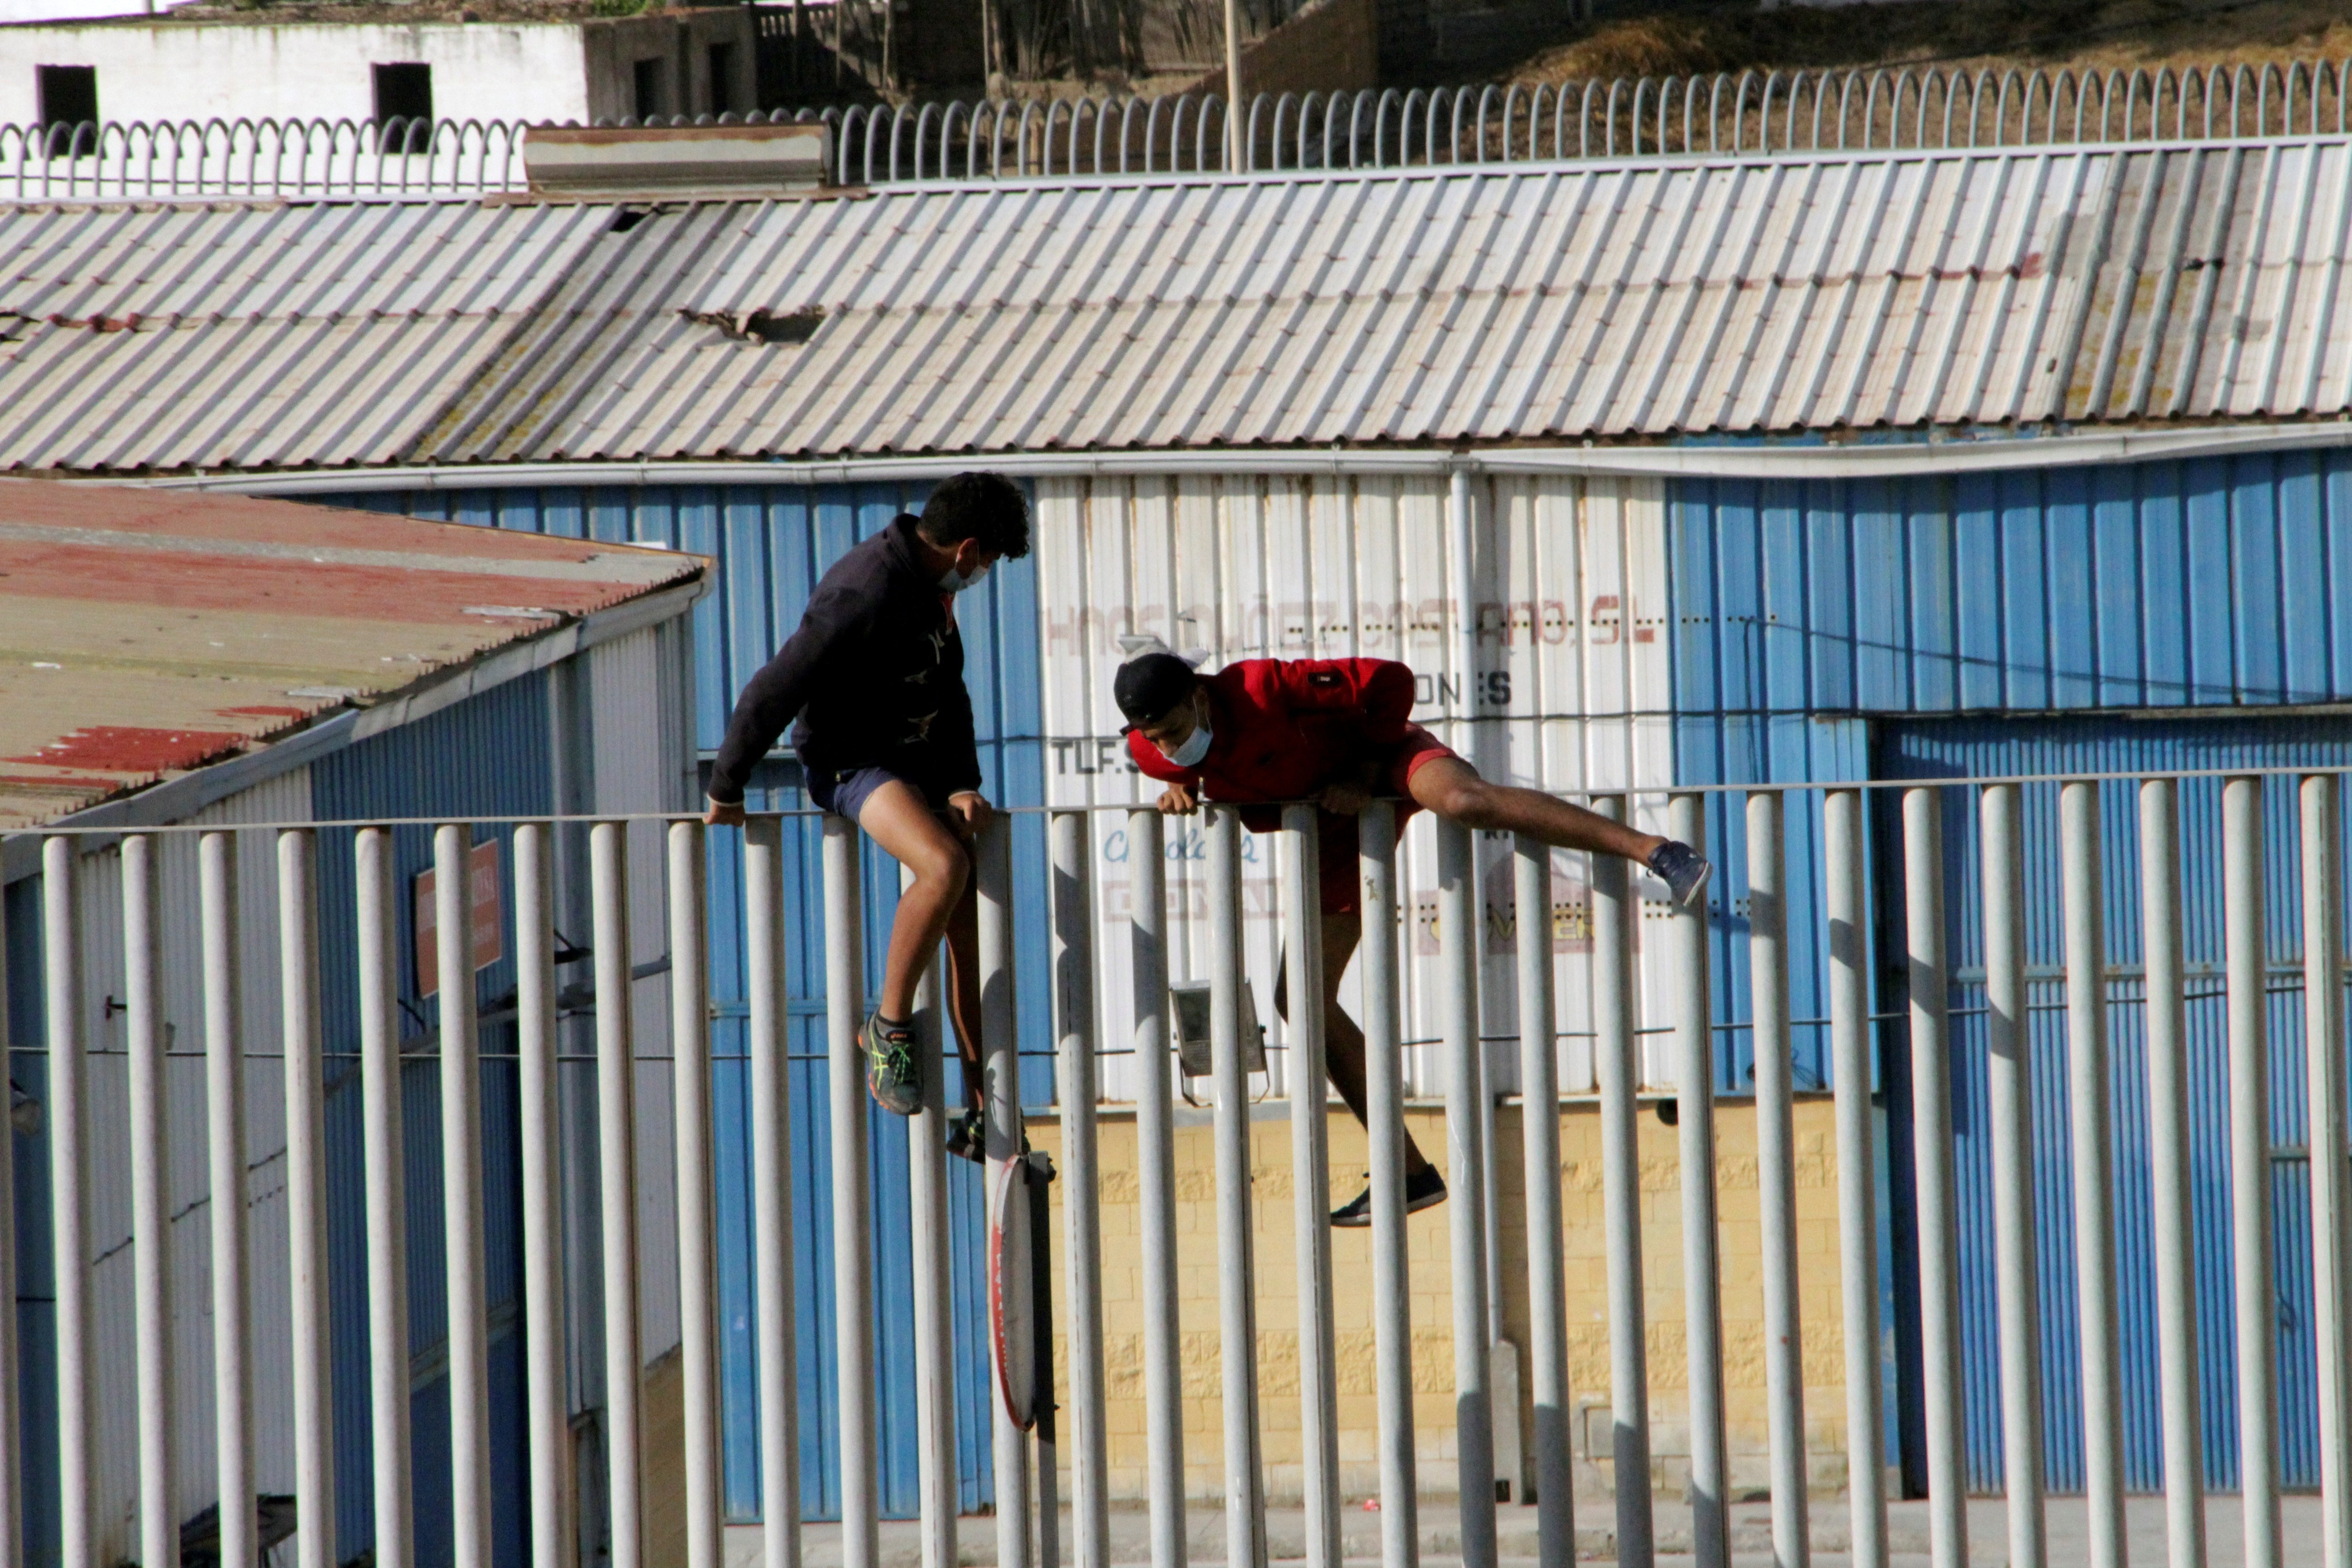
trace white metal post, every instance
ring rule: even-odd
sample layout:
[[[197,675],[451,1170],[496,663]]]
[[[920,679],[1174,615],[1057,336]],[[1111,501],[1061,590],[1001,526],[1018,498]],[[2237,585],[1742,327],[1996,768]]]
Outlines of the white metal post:
[[[2347,1119],[2339,796],[2342,782],[2334,775],[2313,775],[2301,782],[2308,1115],[2314,1237],[2315,1321],[2319,1422],[2324,1568],[2345,1568],[2352,1560],[2352,1347],[2347,1343],[2347,1312],[2352,1310],[2352,1230],[2347,1230]]]
[[[1213,1102],[1227,1568],[1265,1568],[1264,1495],[1258,1439],[1258,1405],[1248,1077],[1239,1029],[1242,970],[1240,886],[1242,824],[1230,806],[1209,809],[1208,896]]]
[[[630,922],[627,824],[598,821],[590,833],[592,945],[594,973],[599,1190],[604,1352],[606,1489],[612,1568],[642,1568],[645,1559],[642,1360],[638,1308],[635,1103],[634,976]]]
[[[1839,1196],[1840,1256],[1847,1418],[1850,1559],[1856,1568],[1886,1568],[1889,1552],[1884,1457],[1875,1191],[1867,884],[1861,791],[1829,791],[1823,805],[1830,969],[1829,988]]]
[[[492,1552],[487,1299],[480,1131],[479,1040],[477,1024],[471,884],[472,834],[465,824],[442,824],[435,830],[435,899],[438,995],[441,1115],[454,1563],[457,1568],[490,1568]]]
[[[1603,1173],[1603,1225],[1611,1366],[1612,1467],[1617,1552],[1621,1568],[1653,1568],[1655,1552],[1650,1442],[1642,1232],[1643,1200],[1640,1183],[1636,1094],[1640,1072],[1635,1029],[1632,947],[1636,909],[1627,861],[1597,854],[1591,859],[1592,999]],[[1622,796],[1602,796],[1591,803],[1597,813],[1622,823],[1627,804]]]
[[[1954,1173],[1940,798],[1935,787],[1913,787],[1903,793],[1906,933],[1923,1352],[1923,1374],[1932,1568],[1967,1568],[1968,1552],[1958,1263],[1957,1195]]]
[[[516,935],[520,1203],[522,1233],[529,1498],[532,1568],[563,1568],[574,1560],[571,1436],[569,1429],[559,1105],[558,996],[554,955],[553,828],[545,823],[518,824],[512,840]]]
[[[1438,919],[1444,977],[1442,1025],[1445,1050],[1451,1258],[1457,1456],[1465,1568],[1491,1568],[1496,1557],[1493,1410],[1486,1273],[1484,1114],[1485,1079],[1478,1001],[1477,916],[1471,830],[1457,823],[1441,820],[1437,825],[1439,872]]]
[[[1018,1055],[1010,819],[998,817],[977,842],[978,939],[981,953],[986,1174],[992,1205],[1002,1195],[1013,1212],[992,1213],[993,1222],[1016,1230],[1026,1226],[1027,1191],[1019,1184],[1002,1181],[1005,1163],[1022,1158],[1024,1141]],[[1030,1562],[1030,1500],[1028,1439],[1000,1396],[990,1398],[998,1562],[1004,1568],[1024,1568]],[[992,1368],[998,1391],[1010,1386],[992,1336]],[[1013,1266],[1030,1267],[1024,1251]]]
[[[1535,1500],[1538,1508],[1538,1559],[1548,1568],[1563,1568],[1574,1561],[1572,1401],[1567,1344],[1553,924],[1550,846],[1521,835],[1514,844],[1514,894],[1521,1100],[1523,1181],[1528,1260]]]
[[[334,1475],[323,1063],[320,987],[315,833],[309,829],[286,829],[277,836],[279,960],[288,1212],[295,1479],[298,1505],[297,1568],[332,1568],[338,1563]]]
[[[2189,1072],[2185,1009],[2178,783],[2161,778],[2143,781],[2139,795],[2150,1171],[2169,1568],[2205,1568],[2203,1459],[2196,1311]]]
[[[783,824],[781,817],[764,815],[750,819],[744,829],[744,871],[747,935],[747,1050],[750,1059],[761,1480],[762,1568],[800,1568],[800,1457],[797,1384],[791,1100],[784,910]]]
[[[872,1256],[865,1068],[858,1041],[866,995],[862,940],[861,852],[857,827],[847,819],[827,815],[823,825],[829,1111],[830,1121],[842,1546],[844,1568],[877,1568],[878,1513],[876,1419],[872,1386],[874,1369]]]
[[[1283,809],[1286,852],[1283,861],[1282,916],[1286,972],[1286,1018],[1300,1345],[1302,1493],[1307,1568],[1339,1568],[1342,1558],[1335,1325],[1330,1248],[1327,1074],[1318,815],[1312,805],[1294,805]]]
[[[1396,824],[1392,804],[1375,801],[1359,815],[1361,925],[1360,974],[1362,996],[1373,1278],[1373,1310],[1382,1568],[1414,1568],[1419,1563],[1410,1289],[1406,1231],[1402,1027],[1395,873]]]
[[[0,1560],[14,1565],[24,1562],[21,1434],[22,1390],[16,1310],[0,1310]],[[17,1244],[14,1147],[8,1158],[0,1159],[0,1303],[14,1303],[18,1300]],[[13,1082],[16,1063],[9,1020],[5,899],[0,899],[0,1067]]]
[[[79,849],[71,837],[58,836],[43,843],[44,970],[48,1080],[47,1122],[49,1136],[53,1268],[55,1271],[60,1568],[99,1568],[92,1479],[96,1459],[92,1394],[90,1288],[87,1218],[86,1034],[78,910]]]
[[[1727,1447],[1724,1398],[1719,1244],[1717,1217],[1714,1111],[1715,1073],[1709,970],[1707,904],[1705,899],[1671,915],[1680,1008],[1675,1028],[1689,1405],[1694,1550],[1699,1568],[1728,1568]],[[1669,833],[1704,854],[1706,850],[1706,796],[1678,794],[1669,801]]]
[[[1181,1349],[1176,1247],[1162,823],[1156,809],[1130,811],[1128,823],[1132,1011],[1140,1221],[1145,1389],[1152,1568],[1187,1568]]]
[[[2244,1568],[2280,1568],[2279,1489],[2274,1280],[2272,1243],[2267,969],[2263,779],[2238,775],[2223,784],[2223,843],[2231,1131],[2231,1175],[2239,1405],[2240,1478],[2243,1496]]]
[[[704,931],[706,865],[703,824],[691,819],[669,823],[667,877],[677,1213],[683,1391],[684,1464],[688,1568],[719,1568],[723,1559],[719,1324],[708,963]]]
[[[1102,1337],[1102,1277],[1097,1131],[1096,1016],[1089,816],[1068,811],[1052,816],[1052,957],[1063,1146],[1061,1176],[1066,1232],[1067,1373],[1075,1430],[1069,1436],[1073,1472],[1073,1529],[1076,1568],[1108,1568],[1110,1549],[1108,1480],[1107,1405]]]
[[[944,1043],[948,1033],[941,1005],[943,967],[935,955],[916,989],[915,1019],[923,1062],[922,1110],[910,1119],[908,1131],[919,1486],[923,1568],[955,1568],[959,1487],[956,1454],[950,1240],[945,1142],[948,1126]],[[914,882],[913,871],[901,867],[901,891]]]
[[[2061,828],[2066,939],[2070,1106],[2089,1568],[2125,1568],[2122,1398],[2107,1037],[2104,890],[2099,784],[2074,780],[2061,786]]]
[[[179,1529],[172,1451],[175,1435],[171,1288],[170,1126],[165,1031],[160,987],[161,930],[159,848],[152,835],[127,835],[120,847],[131,1204],[140,1563],[174,1568],[179,1561]]]
[[[2016,784],[1992,784],[1983,790],[1980,801],[1990,1131],[2003,1447],[2011,1562],[2014,1568],[2043,1568],[2046,1562],[2036,1227],[2034,1219],[2031,1037],[2027,1012],[2021,795]]]
[[[368,1309],[374,1553],[380,1568],[411,1568],[415,1559],[410,1433],[411,1396],[402,1070],[396,972],[398,903],[394,890],[394,850],[390,828],[359,829],[354,845],[368,1263]]]
[[[1782,795],[1776,791],[1753,791],[1746,801],[1752,1037],[1762,1260],[1773,1542],[1776,1568],[1805,1568],[1810,1555],[1802,1353],[1798,1280],[1792,1042],[1788,989],[1787,895]]]
[[[206,1081],[214,1399],[221,1563],[257,1568],[260,1556],[257,1529],[250,1356],[247,1339],[249,1315],[249,1274],[246,1242],[247,1197],[238,889],[236,839],[229,832],[201,834],[198,851]]]

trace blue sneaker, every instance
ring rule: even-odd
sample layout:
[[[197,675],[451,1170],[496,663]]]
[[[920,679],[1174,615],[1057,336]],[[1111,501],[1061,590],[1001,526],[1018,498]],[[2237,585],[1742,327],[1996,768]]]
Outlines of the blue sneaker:
[[[1646,868],[1667,884],[1670,906],[1679,908],[1686,906],[1698,897],[1711,875],[1712,866],[1689,846],[1678,841],[1669,841],[1652,853]]]
[[[913,1024],[883,1019],[877,1013],[868,1017],[859,1033],[859,1043],[866,1058],[869,1091],[877,1104],[894,1114],[909,1117],[923,1109],[922,1056]]]

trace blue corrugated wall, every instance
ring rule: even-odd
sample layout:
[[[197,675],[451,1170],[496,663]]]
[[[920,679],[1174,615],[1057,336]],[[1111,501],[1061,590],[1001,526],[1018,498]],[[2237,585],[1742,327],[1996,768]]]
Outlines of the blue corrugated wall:
[[[928,485],[602,488],[362,494],[321,500],[443,520],[619,542],[662,544],[713,557],[719,586],[696,615],[696,730],[705,754],[718,747],[739,689],[791,633],[815,583],[835,560],[904,510],[919,510]],[[814,823],[787,839],[795,1207],[803,1516],[820,1520],[838,1514],[828,1127],[825,1112],[821,877]],[[741,1031],[745,1016],[740,837],[725,829],[710,836],[712,1000],[719,1012],[716,1077],[727,1503],[731,1518],[760,1515],[747,1082]],[[958,599],[986,786],[1001,805],[1042,805],[1045,784],[1034,562],[1003,562],[982,588]],[[887,1516],[913,1517],[918,1510],[911,1320],[902,1308],[911,1281],[905,1122],[870,1112],[879,1362],[881,1500]],[[991,1503],[982,1191],[972,1169],[951,1162],[958,1442],[962,1505],[969,1511]],[[1053,1099],[1045,930],[1034,921],[1016,932],[1024,1099],[1039,1105]],[[875,986],[897,894],[896,867],[867,847],[864,884],[867,984]],[[1041,910],[1046,900],[1043,821],[1015,818],[1015,907]],[[786,784],[757,798],[771,808],[801,808],[799,792]]]
[[[2341,700],[2352,693],[2352,460],[2338,453],[2284,453],[2212,460],[1874,480],[1681,482],[1668,504],[1677,778],[1694,784],[2188,766],[2200,755],[2251,767],[2339,757],[2325,723],[2248,721],[2221,710]],[[2144,1100],[2135,1009],[2118,995],[2116,1076],[2133,1484],[2156,1486]],[[1978,1485],[1999,1484],[1990,1233],[1980,1129],[1962,1128],[1970,1472]],[[1916,1261],[1910,1209],[1907,1066],[1899,1026],[1881,1030],[1881,1074],[1892,1108],[1895,1293],[1906,1468],[1918,1475]],[[2315,1438],[2306,1345],[2294,1339],[2309,1291],[2306,1169],[2282,1158],[2277,1184],[2288,1475],[2308,1475]],[[2198,1148],[2210,1472],[2222,1485],[2236,1475],[2227,1258],[2212,1230],[2219,1151],[2208,1129]],[[2080,1485],[2080,1444],[2068,1248],[2053,1245],[2042,1274],[2053,1485]],[[1743,823],[1721,801],[1709,818],[1714,854],[1723,870],[1715,921],[1718,1021],[1746,1016]],[[2046,1237],[2067,1237],[2062,1024],[2046,1014],[2038,1026],[2037,1173]],[[1874,811],[1878,1010],[1900,1004],[1899,978],[1886,963],[1902,910],[1898,840],[1885,811]],[[1954,963],[1975,963],[1977,878],[1969,812],[1955,798],[1946,813]],[[2304,1102],[2299,1014],[2289,996],[2274,1004],[2276,1130],[2284,1145],[2299,1141]],[[2137,962],[2137,911],[2121,875],[2135,816],[2109,800],[2110,940],[2116,962]],[[2296,940],[2286,806],[2272,803],[2273,963],[2289,963]],[[1791,933],[1818,930],[1819,845],[1791,806]],[[2194,952],[2218,958],[2219,897],[2189,850]],[[1801,937],[1792,953],[1792,1010],[1821,1017],[1823,953]],[[1968,1020],[1956,1033],[1963,1110],[1982,1108],[1983,1033]],[[1747,1039],[1727,1027],[1718,1036],[1720,1087],[1748,1088]],[[1826,1081],[1825,1040],[1799,1029],[1798,1083]],[[2056,898],[2043,870],[2034,938],[2037,963],[2050,957]],[[2211,719],[2156,724],[2100,711],[2211,708]],[[2220,1070],[2203,1034],[2200,1071]],[[1959,986],[1954,1006],[1980,1003],[1980,992]]]

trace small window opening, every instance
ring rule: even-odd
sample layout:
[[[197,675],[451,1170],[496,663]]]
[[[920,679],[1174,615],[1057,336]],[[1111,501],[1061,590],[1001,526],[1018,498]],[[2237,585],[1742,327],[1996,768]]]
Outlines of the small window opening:
[[[96,67],[74,65],[40,65],[36,68],[37,110],[46,146],[51,155],[85,154],[95,152],[100,121]]]
[[[708,45],[709,109],[713,117],[738,110],[732,92],[735,66],[735,47],[730,41]]]
[[[376,63],[373,67],[374,117],[388,151],[410,153],[428,153],[432,143],[434,113],[430,66],[423,62]]]
[[[667,113],[664,103],[663,84],[664,60],[658,57],[635,60],[633,70],[634,101],[635,118],[641,122],[648,121]]]

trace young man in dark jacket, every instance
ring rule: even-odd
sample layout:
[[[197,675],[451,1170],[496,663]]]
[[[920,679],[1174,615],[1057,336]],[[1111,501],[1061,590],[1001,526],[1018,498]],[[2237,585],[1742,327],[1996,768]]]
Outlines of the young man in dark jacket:
[[[1024,557],[1029,549],[1029,512],[1019,489],[1000,474],[967,471],[940,484],[918,518],[905,514],[840,559],[816,585],[797,631],[742,691],[712,770],[707,823],[740,825],[750,773],[797,715],[792,741],[805,768],[810,797],[823,809],[850,818],[913,874],[898,904],[877,1011],[860,1029],[871,1094],[887,1110],[908,1116],[921,1110],[924,1069],[912,1014],[916,986],[943,937],[950,950],[949,1013],[964,1065],[968,1108],[949,1139],[950,1151],[978,1161],[981,1090],[976,903],[968,847],[993,813],[982,793],[972,712],[953,606],[954,595],[977,584],[998,559]]]
[[[1129,660],[1117,671],[1114,696],[1127,720],[1129,752],[1141,772],[1168,784],[1157,803],[1162,813],[1191,814],[1203,800],[1241,805],[1243,823],[1255,832],[1279,828],[1278,801],[1313,801],[1321,807],[1318,837],[1327,1074],[1360,1124],[1365,1117],[1364,1037],[1337,1003],[1339,984],[1360,939],[1357,814],[1376,796],[1402,797],[1396,827],[1420,808],[1475,829],[1524,834],[1556,847],[1618,856],[1646,867],[1665,882],[1676,905],[1699,895],[1711,868],[1689,846],[1645,833],[1536,791],[1491,784],[1411,717],[1415,678],[1403,663],[1373,658],[1237,661],[1205,678],[1175,655],[1155,651]],[[1408,1135],[1404,1145],[1408,1212],[1444,1201],[1444,1181]],[[1336,1226],[1370,1224],[1370,1186],[1331,1215]]]

